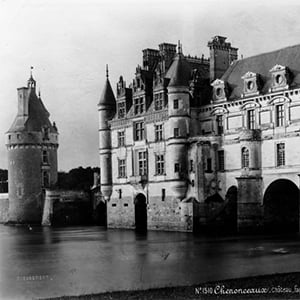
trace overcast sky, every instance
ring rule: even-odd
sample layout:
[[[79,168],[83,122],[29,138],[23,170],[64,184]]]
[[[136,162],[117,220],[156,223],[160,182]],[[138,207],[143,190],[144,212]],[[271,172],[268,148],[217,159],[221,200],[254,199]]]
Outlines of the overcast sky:
[[[128,84],[132,81],[136,65],[142,62],[142,48],[157,48],[158,44],[164,42],[177,43],[178,39],[182,42],[184,54],[208,56],[207,42],[215,35],[227,36],[232,45],[239,48],[239,55],[246,57],[300,43],[300,4],[293,0],[279,1],[266,1],[262,4],[257,0],[248,1],[238,0],[208,1],[144,0],[126,1],[56,0],[0,0],[0,168],[7,168],[7,152],[4,142],[4,135],[12,123],[17,111],[16,88],[26,85],[31,66],[35,66],[33,72],[44,103],[51,115],[51,120],[56,122],[60,134],[59,159],[59,170],[67,170],[80,166],[98,166],[98,122],[97,105],[105,80],[105,64],[109,65],[110,80],[114,91],[119,76],[123,75]]]

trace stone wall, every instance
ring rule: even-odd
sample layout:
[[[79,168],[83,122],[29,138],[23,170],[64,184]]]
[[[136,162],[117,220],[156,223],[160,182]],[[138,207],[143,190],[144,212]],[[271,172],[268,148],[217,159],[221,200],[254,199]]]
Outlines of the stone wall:
[[[6,193],[1,193],[0,196],[0,223],[6,223],[8,220],[8,213],[9,205],[8,194]]]

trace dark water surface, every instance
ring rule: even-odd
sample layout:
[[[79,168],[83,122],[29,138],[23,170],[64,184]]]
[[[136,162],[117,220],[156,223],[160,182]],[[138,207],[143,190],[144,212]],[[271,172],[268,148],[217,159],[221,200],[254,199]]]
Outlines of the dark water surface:
[[[150,232],[145,236],[137,234],[133,231],[117,230],[106,230],[100,227],[71,227],[67,228],[17,227],[12,227],[0,225],[0,299],[27,299],[96,293],[108,291],[139,289],[177,285],[186,285],[215,280],[284,272],[293,272],[300,271],[300,238],[298,234],[288,236],[232,237],[206,237],[183,233],[165,232]]]

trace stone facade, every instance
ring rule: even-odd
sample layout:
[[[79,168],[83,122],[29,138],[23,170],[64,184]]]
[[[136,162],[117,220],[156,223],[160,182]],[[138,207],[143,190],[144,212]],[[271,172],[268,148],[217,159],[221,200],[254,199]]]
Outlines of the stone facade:
[[[175,45],[163,43],[158,50],[150,49],[143,50],[143,67],[137,66],[134,81],[127,87],[121,75],[114,97],[108,78],[98,105],[99,115],[100,180],[101,192],[107,206],[107,227],[136,228],[145,226],[149,229],[188,231],[200,231],[205,227],[218,224],[240,231],[259,230],[263,227],[276,231],[285,229],[299,231],[299,184],[298,175],[300,171],[300,77],[296,70],[300,70],[300,45],[248,58],[237,60],[237,48],[233,48],[224,37],[216,36],[208,44],[210,51],[210,59],[192,57],[183,55],[180,43],[177,50]]]
[[[58,132],[55,123],[52,124],[49,120],[49,114],[42,101],[40,95],[36,95],[36,83],[31,74],[27,87],[18,88],[18,113],[12,125],[6,134],[6,144],[8,151],[9,214],[8,221],[12,223],[34,223],[41,224],[44,199],[45,188],[49,188],[55,185],[57,181],[57,162]]]

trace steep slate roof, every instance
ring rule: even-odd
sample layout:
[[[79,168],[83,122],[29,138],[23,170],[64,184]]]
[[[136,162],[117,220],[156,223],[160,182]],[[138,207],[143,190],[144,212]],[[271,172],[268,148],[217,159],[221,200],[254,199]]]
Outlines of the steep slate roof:
[[[240,60],[235,61],[228,69],[222,77],[221,79],[229,84],[231,91],[229,99],[233,100],[241,97],[241,95],[243,92],[243,85],[244,83],[241,77],[250,71],[251,72],[259,74],[262,83],[262,87],[260,91],[263,95],[267,93],[271,85],[271,73],[268,71],[277,64],[288,67],[292,74],[292,80],[290,87],[294,87],[300,85],[300,45],[296,45],[275,51],[254,56]]]
[[[188,86],[191,75],[192,69],[190,65],[182,54],[178,54],[173,61],[170,67],[167,72],[166,76],[164,77],[170,78],[169,87],[174,86]]]
[[[13,123],[8,132],[25,131],[42,131],[42,128],[47,127],[49,128],[50,132],[58,132],[52,125],[49,119],[50,114],[46,109],[40,98],[38,98],[36,94],[34,89],[28,89],[27,99],[28,101],[28,116],[17,115]]]
[[[115,107],[116,103],[115,97],[112,90],[110,83],[108,78],[107,77],[104,88],[101,95],[99,102],[98,101],[98,106],[101,105],[103,105]]]

